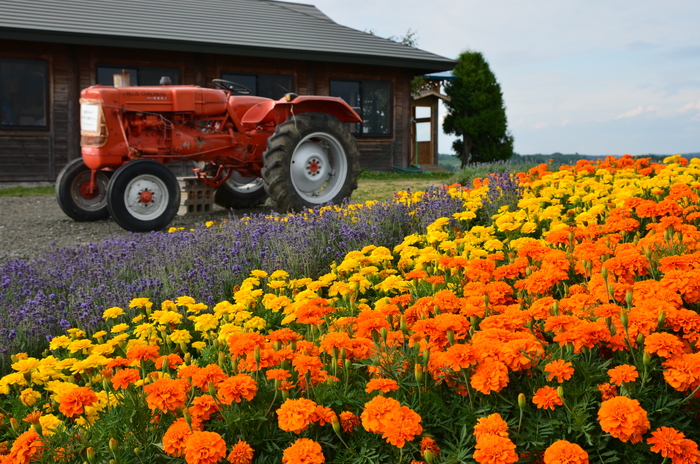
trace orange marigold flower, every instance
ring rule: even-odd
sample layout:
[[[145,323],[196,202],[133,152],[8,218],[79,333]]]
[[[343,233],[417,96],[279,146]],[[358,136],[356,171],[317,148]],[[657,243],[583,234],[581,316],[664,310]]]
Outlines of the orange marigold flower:
[[[425,451],[429,451],[433,453],[436,457],[440,457],[440,448],[437,443],[433,438],[427,437],[422,437],[420,445],[420,453],[424,458]]]
[[[368,394],[376,390],[380,390],[385,393],[398,390],[399,388],[398,384],[393,379],[378,378],[380,379],[373,379],[368,382],[365,390]]]
[[[317,405],[315,410],[311,418],[313,423],[318,423],[321,427],[327,423],[332,423],[337,416],[333,410],[327,407]]]
[[[212,396],[206,394],[204,395],[198,396],[193,399],[191,405],[188,410],[192,417],[197,419],[200,422],[209,420],[213,414],[220,410],[216,402]]]
[[[504,363],[497,361],[485,361],[475,368],[470,381],[472,387],[476,390],[484,394],[490,394],[492,391],[499,392],[509,383],[508,370]]]
[[[361,415],[362,424],[366,431],[377,433],[383,433],[385,429],[389,426],[394,419],[394,416],[399,412],[401,405],[396,399],[380,396],[376,396],[364,405],[365,408]]]
[[[196,431],[188,438],[185,448],[185,456],[187,464],[212,464],[217,463],[226,457],[226,444],[222,437],[217,433],[204,431]]]
[[[598,385],[597,389],[601,392],[602,400],[607,400],[618,396],[617,390],[616,386],[609,383],[605,383]]]
[[[215,385],[222,381],[227,379],[228,377],[218,365],[214,364],[210,364],[193,372],[191,381],[192,385],[207,391],[209,382],[211,382]]]
[[[135,382],[141,379],[139,371],[136,369],[128,368],[130,369],[122,369],[112,376],[111,380],[114,390],[122,389],[126,389],[130,384]]]
[[[422,420],[420,415],[407,406],[401,406],[393,416],[393,419],[389,425],[385,427],[382,437],[389,443],[399,448],[403,447],[405,442],[413,440],[415,436],[420,434],[423,430],[420,424]]]
[[[98,398],[95,392],[89,388],[85,387],[75,387],[62,394],[58,399],[59,405],[59,410],[68,417],[76,416],[83,414],[85,406],[89,406],[97,402]]]
[[[598,415],[598,419],[602,430],[619,439],[624,442],[631,441],[637,443],[642,440],[642,435],[647,432],[650,426],[646,411],[642,408],[637,400],[631,399],[624,396],[618,396],[602,402]]]
[[[477,356],[476,351],[472,345],[459,343],[461,344],[456,344],[448,348],[445,353],[445,360],[448,367],[455,371],[460,371],[461,369],[465,369],[473,365],[477,364],[478,359]]]
[[[537,391],[533,397],[532,402],[540,409],[549,409],[554,410],[555,406],[562,405],[562,400],[558,393],[556,389],[549,386],[545,386],[537,390]]]
[[[345,411],[340,414],[340,421],[342,429],[346,433],[353,433],[355,429],[359,426],[361,422],[359,417],[355,414],[349,411]]]
[[[473,435],[475,435],[477,440],[486,435],[498,435],[504,437],[508,437],[508,424],[497,412],[486,417],[478,418],[475,426]]]
[[[174,421],[172,425],[168,429],[163,436],[162,443],[164,452],[170,456],[175,457],[183,456],[187,441],[191,435],[192,431],[184,418],[181,417]]]
[[[571,362],[565,362],[564,360],[558,359],[547,364],[544,369],[547,374],[547,379],[551,381],[552,379],[556,378],[558,383],[562,383],[566,380],[568,380],[574,375],[574,370]]]
[[[223,404],[229,405],[234,401],[239,404],[243,398],[250,401],[254,398],[257,392],[257,385],[254,379],[250,376],[246,374],[241,374],[232,376],[217,384],[217,390],[220,400]]]
[[[651,451],[662,454],[660,455],[665,458],[671,457],[673,461],[675,455],[681,453],[683,443],[685,436],[683,433],[671,427],[660,427],[651,433],[651,437],[647,439],[647,443],[651,446]]]
[[[644,341],[644,350],[651,354],[655,354],[661,357],[668,358],[673,356],[682,354],[684,346],[679,337],[673,334],[664,332],[654,332],[647,336]]]
[[[254,451],[252,447],[246,442],[240,439],[239,438],[238,444],[234,445],[231,451],[227,457],[228,461],[233,464],[251,464],[254,455]]]
[[[170,379],[162,378],[144,387],[144,391],[147,395],[146,400],[149,408],[153,410],[159,409],[164,412],[181,410],[184,407],[187,399],[187,392],[189,384],[185,381],[181,379]]]
[[[269,380],[276,380],[283,381],[291,377],[291,373],[285,369],[269,369],[266,373],[266,378]]]
[[[321,464],[325,462],[325,458],[320,444],[310,439],[304,438],[299,438],[292,445],[284,450],[282,460],[282,464]]]
[[[589,464],[588,453],[577,444],[569,442],[565,440],[558,440],[548,447],[544,454],[544,464]]]
[[[634,382],[638,377],[638,373],[635,366],[624,364],[608,370],[607,372],[611,379],[611,383],[615,385],[620,386],[626,382]]]
[[[495,435],[485,435],[478,439],[475,448],[476,450],[473,455],[474,460],[481,464],[511,464],[517,462],[519,459],[515,449],[516,447],[514,443],[506,437]]]
[[[668,384],[678,391],[685,391],[697,387],[700,383],[700,353],[694,353],[690,354],[683,354],[669,358],[662,363],[665,369],[663,375]]]
[[[306,429],[313,421],[317,405],[314,401],[303,398],[297,399],[287,399],[277,411],[279,427],[285,431],[291,431],[297,434]]]
[[[8,463],[17,464],[28,464],[32,461],[38,461],[41,457],[44,448],[44,444],[41,438],[34,429],[29,429],[29,430],[21,434],[15,440],[10,450]]]
[[[161,356],[155,360],[155,365],[156,369],[161,369],[165,363],[165,365],[170,368],[176,368],[184,362],[182,358],[176,354],[172,353],[170,354]]]
[[[127,358],[131,361],[139,361],[139,362],[147,360],[154,361],[158,358],[159,352],[160,347],[153,345],[149,345],[145,346],[136,346],[131,348],[127,353]]]

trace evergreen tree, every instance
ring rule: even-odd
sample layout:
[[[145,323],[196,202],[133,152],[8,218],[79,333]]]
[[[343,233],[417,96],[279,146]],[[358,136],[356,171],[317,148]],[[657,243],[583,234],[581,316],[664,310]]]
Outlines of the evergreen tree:
[[[458,63],[453,72],[456,78],[445,83],[445,92],[452,100],[445,103],[449,111],[443,123],[443,129],[446,134],[454,134],[462,137],[453,143],[453,148],[460,159],[463,169],[469,162],[486,162],[509,159],[513,154],[513,138],[507,129],[507,121],[501,88],[484,57],[480,52],[466,51],[459,56]]]

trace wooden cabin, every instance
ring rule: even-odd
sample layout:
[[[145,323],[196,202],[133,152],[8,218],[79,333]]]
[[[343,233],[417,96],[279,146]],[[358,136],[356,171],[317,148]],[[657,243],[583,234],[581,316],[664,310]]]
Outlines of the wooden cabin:
[[[214,78],[234,80],[250,88],[257,95],[278,99],[288,91],[303,95],[329,95],[344,98],[365,119],[354,127],[363,167],[378,171],[409,167],[413,163],[411,79],[415,76],[454,68],[453,60],[340,25],[311,5],[267,0],[7,0],[0,1],[0,182],[53,181],[67,162],[79,156],[79,96],[81,89],[95,84],[114,85],[114,75],[128,75],[131,85],[157,85],[163,75],[170,77],[172,84],[193,84],[208,88]]]

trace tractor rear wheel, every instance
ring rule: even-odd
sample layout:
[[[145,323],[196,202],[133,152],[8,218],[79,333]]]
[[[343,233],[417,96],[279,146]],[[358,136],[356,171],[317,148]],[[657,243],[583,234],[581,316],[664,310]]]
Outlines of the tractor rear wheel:
[[[262,178],[258,177],[244,177],[235,170],[229,179],[217,189],[214,198],[215,203],[227,209],[235,209],[250,208],[258,206],[264,203],[268,196],[265,190]]]
[[[91,171],[84,163],[81,157],[69,162],[58,175],[56,182],[56,196],[58,204],[67,216],[79,222],[85,222],[101,220],[109,217],[107,197],[107,188],[111,172],[98,171],[94,177],[98,188],[94,191],[90,191]]]
[[[275,132],[268,140],[267,149],[263,156],[262,176],[266,190],[279,212],[299,211],[329,203],[337,204],[348,198],[357,187],[357,178],[360,172],[359,155],[354,138],[345,125],[332,115],[321,113],[303,113],[292,117],[277,127]]]
[[[151,160],[135,160],[125,164],[116,171],[109,182],[107,195],[109,212],[116,223],[126,230],[137,232],[144,232],[164,229],[170,223],[177,213],[180,202],[180,187],[176,177],[169,168],[158,162]]]

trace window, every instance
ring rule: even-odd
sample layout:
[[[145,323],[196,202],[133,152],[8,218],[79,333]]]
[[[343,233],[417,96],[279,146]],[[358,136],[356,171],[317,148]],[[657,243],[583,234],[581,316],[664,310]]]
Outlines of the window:
[[[353,130],[355,135],[368,136],[391,136],[392,118],[391,114],[392,102],[392,84],[388,81],[362,80],[349,80],[331,79],[330,84],[330,95],[341,98],[357,111],[364,121],[360,124],[354,124]]]
[[[268,74],[222,73],[222,79],[234,82],[247,87],[251,91],[250,95],[254,95],[274,99],[276,100],[281,98],[287,93],[294,92],[294,76],[283,74]]]
[[[0,129],[44,130],[48,128],[48,67],[47,62],[38,60],[28,60],[0,59]]]
[[[125,71],[129,76],[129,85],[136,86],[155,86],[160,85],[161,78],[165,76],[169,77],[173,85],[180,85],[180,70],[175,68],[151,67],[108,66],[97,65],[97,84],[101,85],[110,86],[114,86],[114,75],[122,75]]]

